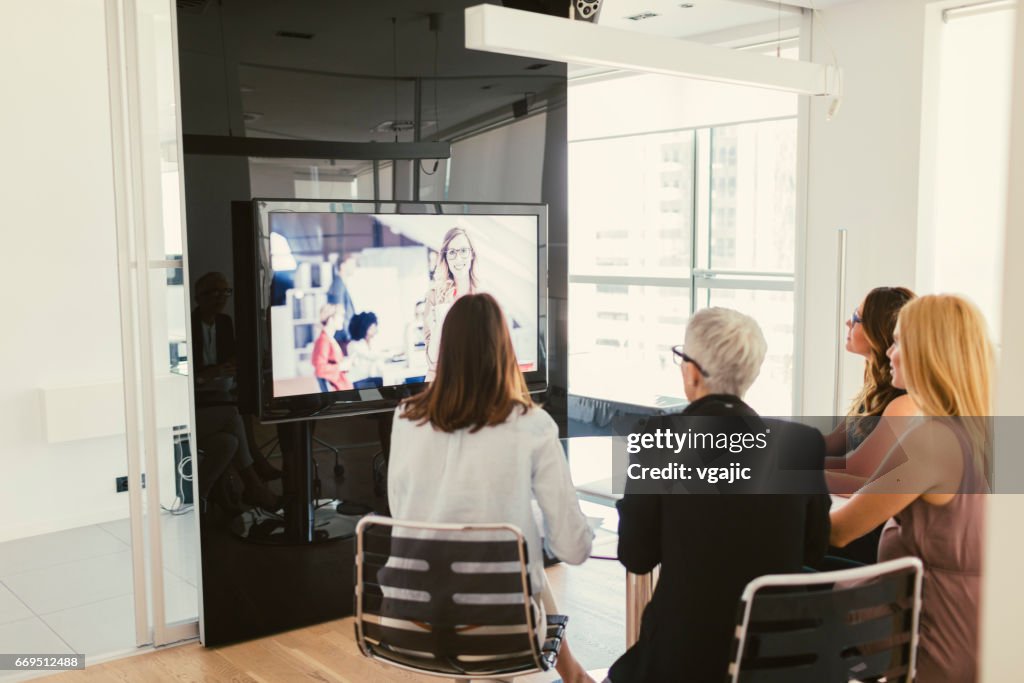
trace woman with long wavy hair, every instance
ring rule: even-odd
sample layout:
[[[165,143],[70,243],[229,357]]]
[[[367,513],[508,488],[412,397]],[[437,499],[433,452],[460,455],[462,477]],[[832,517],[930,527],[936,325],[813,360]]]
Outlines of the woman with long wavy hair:
[[[886,354],[893,341],[893,336],[900,309],[916,297],[913,292],[904,287],[878,287],[869,292],[847,321],[846,350],[865,357],[863,386],[852,402],[846,419],[826,439],[827,467],[834,471],[828,480],[834,493],[852,493],[862,480],[873,474],[886,454],[894,445],[904,417],[915,414],[916,409],[906,391],[893,385],[889,360]]]
[[[905,389],[919,412],[869,482],[845,505],[831,513],[831,543],[841,547],[891,517],[883,533],[878,552],[880,561],[908,555],[919,557],[925,566],[925,589],[921,614],[917,680],[923,683],[971,683],[976,680],[978,615],[980,594],[984,501],[982,494],[990,490],[990,438],[989,431],[994,355],[984,318],[975,306],[959,296],[925,296],[908,303],[900,312],[895,339],[888,352],[895,387]]]
[[[542,546],[530,498],[536,498],[548,529],[547,541],[554,555],[571,564],[581,564],[589,556],[593,535],[581,511],[554,420],[533,402],[516,358],[505,318],[495,299],[487,294],[468,294],[455,301],[444,320],[436,376],[424,392],[403,401],[394,418],[388,476],[388,501],[394,519],[446,523],[512,523],[522,531],[527,543],[531,586],[547,613],[557,612],[544,575]],[[565,681],[591,681],[563,641],[556,667]]]

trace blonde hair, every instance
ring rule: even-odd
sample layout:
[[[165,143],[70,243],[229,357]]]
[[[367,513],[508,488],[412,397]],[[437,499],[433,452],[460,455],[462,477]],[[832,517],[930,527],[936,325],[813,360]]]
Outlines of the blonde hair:
[[[961,297],[950,295],[929,295],[910,301],[900,311],[898,322],[901,363],[907,390],[924,415],[958,417],[967,431],[979,469],[990,443],[986,418],[992,414],[992,380],[994,365],[994,354],[983,315],[973,304]]]

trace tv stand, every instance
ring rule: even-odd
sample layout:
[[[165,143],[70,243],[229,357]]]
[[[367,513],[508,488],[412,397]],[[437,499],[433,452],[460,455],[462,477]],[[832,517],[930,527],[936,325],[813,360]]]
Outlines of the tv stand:
[[[313,423],[307,420],[280,424],[278,430],[283,461],[284,504],[281,514],[269,513],[256,509],[240,514],[231,521],[231,531],[236,537],[255,543],[274,545],[305,545],[354,538],[356,524],[361,514],[340,514],[337,509],[339,501],[319,499],[314,474],[313,447]]]

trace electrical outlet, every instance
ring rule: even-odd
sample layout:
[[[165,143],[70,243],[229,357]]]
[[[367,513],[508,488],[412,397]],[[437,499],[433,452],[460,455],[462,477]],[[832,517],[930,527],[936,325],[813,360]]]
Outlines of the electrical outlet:
[[[115,482],[116,492],[126,492],[128,489],[128,476],[115,477]],[[141,480],[142,488],[145,488],[146,484],[146,477],[144,472],[141,476]]]

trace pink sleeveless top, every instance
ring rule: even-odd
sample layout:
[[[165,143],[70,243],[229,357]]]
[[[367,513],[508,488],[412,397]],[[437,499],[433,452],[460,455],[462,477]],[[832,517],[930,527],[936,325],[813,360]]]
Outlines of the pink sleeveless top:
[[[964,472],[959,491],[948,504],[940,506],[932,505],[919,498],[888,522],[883,531],[878,550],[879,562],[905,556],[916,556],[923,561],[924,574],[917,670],[917,683],[972,683],[977,680],[978,638],[982,551],[986,484],[976,471],[971,447],[960,426],[954,426],[964,457]]]

